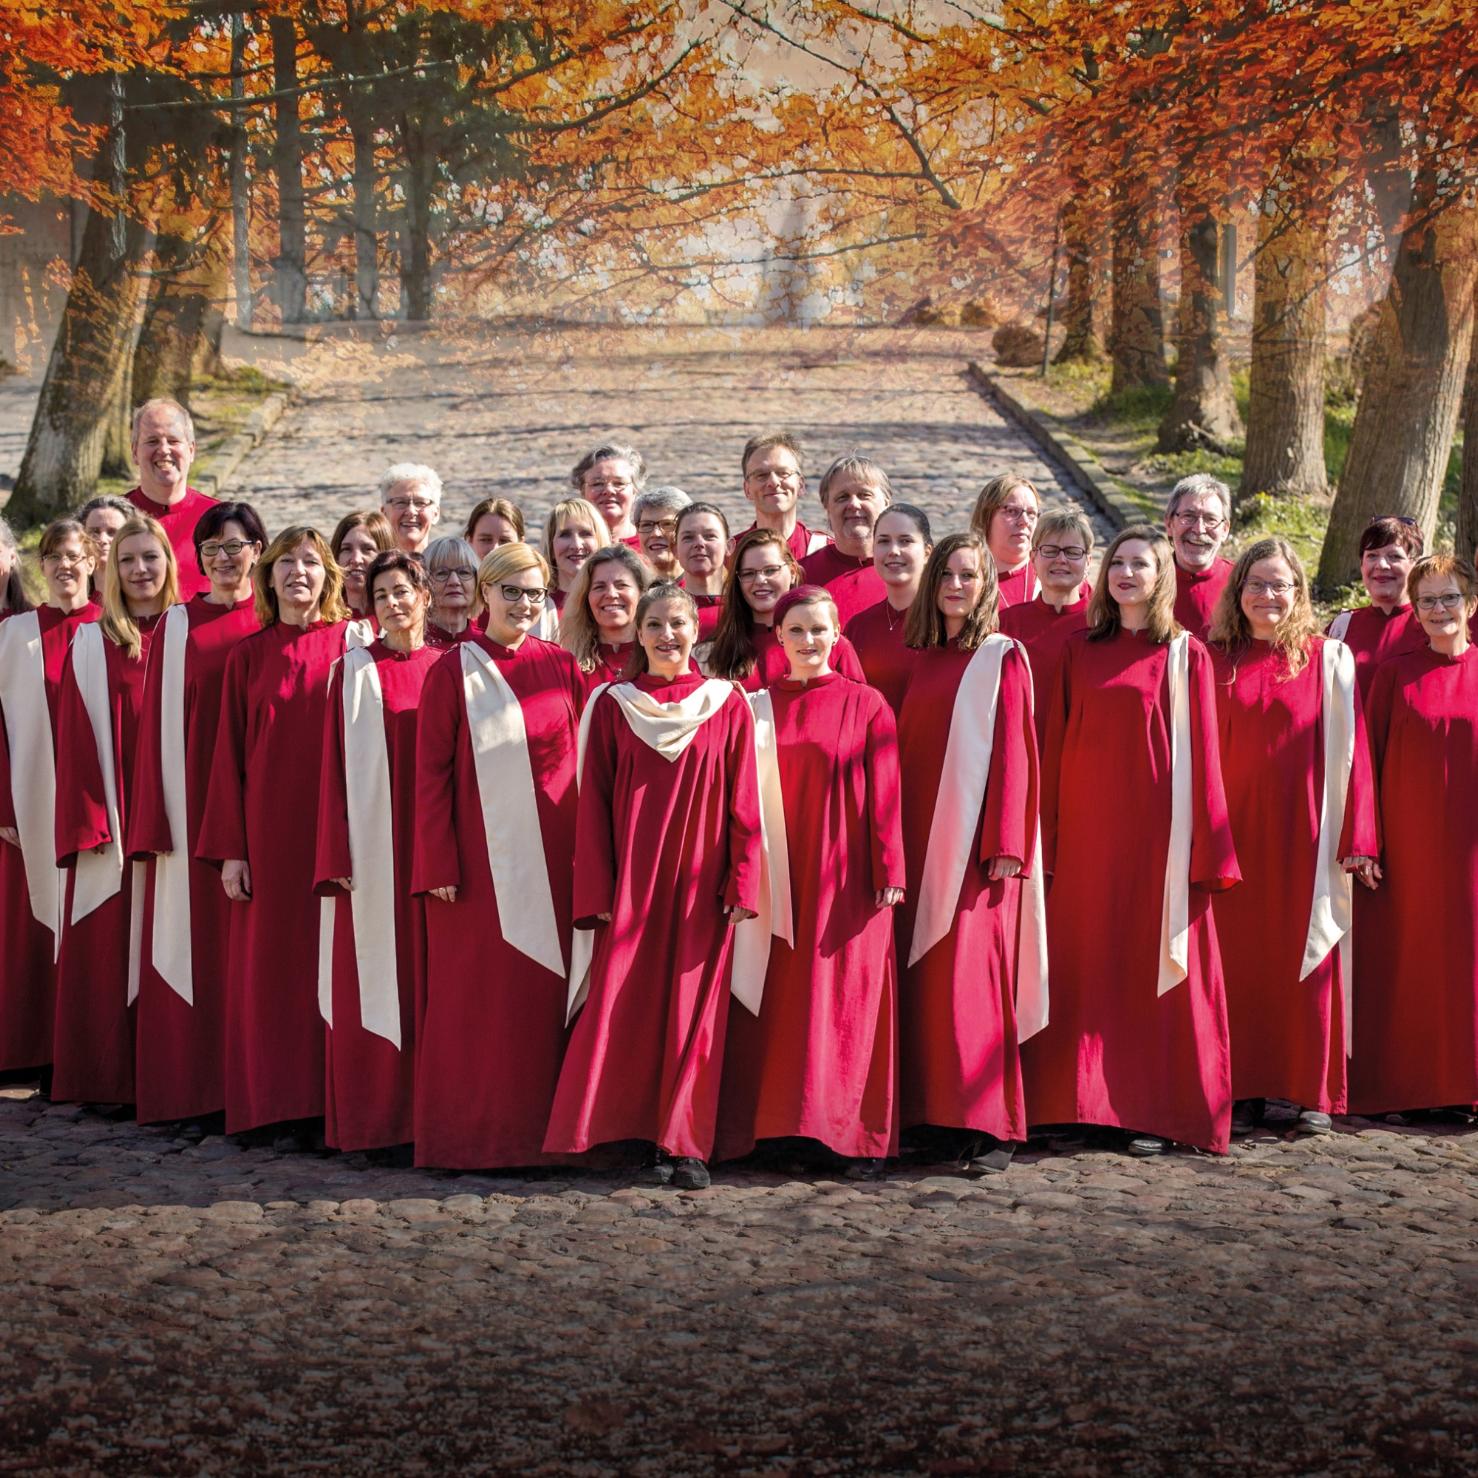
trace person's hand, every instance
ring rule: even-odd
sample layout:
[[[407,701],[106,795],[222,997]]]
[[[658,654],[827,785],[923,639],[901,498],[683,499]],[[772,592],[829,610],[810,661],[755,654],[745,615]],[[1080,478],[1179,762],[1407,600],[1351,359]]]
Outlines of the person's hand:
[[[351,892],[353,888],[352,878],[346,877],[332,879],[334,885],[347,892]]]
[[[1373,890],[1377,888],[1383,877],[1383,872],[1376,858],[1367,856],[1353,856],[1341,860],[1341,866],[1346,872],[1352,874],[1366,887]]]
[[[458,888],[454,885],[435,888],[429,891],[431,896],[445,903],[456,903]]]
[[[611,912],[602,912],[595,915],[596,919],[601,923],[609,924],[612,920],[612,916]]]
[[[904,889],[890,887],[879,890],[876,895],[876,907],[880,909],[896,907],[904,901]]]
[[[17,828],[6,826],[0,828],[0,840],[16,847],[20,847],[20,838]]]
[[[244,860],[228,860],[223,863],[222,874],[222,883],[227,896],[232,901],[249,901],[252,893],[250,870],[248,862]]]
[[[1015,857],[1002,855],[991,858],[988,864],[987,872],[988,878],[992,881],[997,881],[1018,876],[1022,870],[1023,864],[1021,859]]]
[[[733,925],[757,918],[757,913],[740,905],[736,905],[728,909],[727,914],[728,924]]]

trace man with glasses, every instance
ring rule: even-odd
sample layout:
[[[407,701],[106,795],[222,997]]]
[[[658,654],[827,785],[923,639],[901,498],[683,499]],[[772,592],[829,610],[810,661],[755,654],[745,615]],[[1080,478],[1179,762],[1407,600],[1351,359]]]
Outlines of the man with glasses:
[[[1219,553],[1230,532],[1231,497],[1227,484],[1208,474],[1198,473],[1182,478],[1172,490],[1167,508],[1166,529],[1174,548],[1177,588],[1174,616],[1180,625],[1204,641],[1207,635],[1214,609],[1234,566]]]
[[[798,503],[805,490],[803,455],[799,441],[788,431],[771,431],[756,435],[746,443],[741,458],[744,495],[755,509],[755,522],[749,527],[772,529],[784,536],[791,554],[798,562],[830,543],[827,533],[810,531],[798,518]],[[735,541],[745,533],[746,529],[735,536]]]
[[[412,463],[396,463],[386,470],[379,483],[381,510],[389,523],[397,547],[408,554],[424,554],[441,511],[442,480],[431,467]]]
[[[196,450],[193,424],[187,409],[174,399],[158,398],[145,401],[132,413],[131,452],[138,470],[139,484],[125,495],[131,506],[160,523],[175,553],[182,601],[209,590],[210,582],[201,572],[195,557],[194,533],[201,515],[217,501],[188,485],[188,475]]]

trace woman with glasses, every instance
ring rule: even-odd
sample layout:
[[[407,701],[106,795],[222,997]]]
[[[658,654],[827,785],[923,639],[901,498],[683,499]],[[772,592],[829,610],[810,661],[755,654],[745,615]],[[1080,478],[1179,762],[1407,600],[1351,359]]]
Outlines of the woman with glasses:
[[[1235,1130],[1248,1131],[1259,1121],[1267,1098],[1285,1100],[1299,1106],[1298,1133],[1328,1134],[1332,1115],[1346,1112],[1353,873],[1373,887],[1379,847],[1369,757],[1353,657],[1342,643],[1318,635],[1304,568],[1288,542],[1266,537],[1239,557],[1213,618],[1209,644],[1215,678],[1222,774],[1243,884],[1216,896],[1214,907],[1226,986]]]
[[[1047,877],[1051,1007],[1049,1023],[1022,1051],[1025,1087],[1032,1123],[1104,1125],[1124,1132],[1126,1150],[1137,1157],[1164,1154],[1173,1140],[1223,1154],[1229,1146],[1231,1087],[1225,993],[1211,897],[1239,881],[1220,768],[1213,672],[1205,647],[1174,621],[1175,567],[1170,541],[1146,524],[1123,529],[1107,548],[1090,604],[1088,629],[1068,638],[1047,712],[1041,774],[1042,853]]]
[[[912,671],[917,663],[917,651],[905,643],[909,610],[918,591],[933,544],[930,523],[924,512],[911,504],[894,503],[879,515],[874,530],[873,561],[885,589],[885,599],[853,616],[846,626],[846,637],[854,645],[868,683],[883,694],[896,716],[900,713]]]
[[[575,495],[590,502],[599,512],[613,540],[635,549],[639,547],[638,533],[632,520],[634,502],[644,488],[646,469],[641,453],[629,445],[612,443],[599,446],[582,457],[571,470],[570,483]]]
[[[637,532],[639,553],[653,571],[655,578],[667,581],[680,581],[683,573],[677,554],[677,518],[692,501],[682,489],[672,486],[662,486],[643,493],[635,500],[631,515]]]
[[[56,864],[54,727],[63,669],[75,632],[102,614],[89,595],[96,550],[82,525],[74,519],[54,521],[43,533],[37,550],[47,599],[35,610],[10,614],[0,625],[0,960],[0,1072],[51,1064],[56,996],[55,952],[61,924],[63,876]]]
[[[651,571],[639,554],[622,544],[613,544],[592,555],[584,564],[561,619],[559,642],[573,656],[584,674],[589,692],[601,684],[620,681],[636,648],[636,611],[642,594],[652,583]]]
[[[1353,652],[1362,695],[1367,697],[1377,670],[1388,659],[1426,650],[1428,638],[1410,602],[1407,587],[1412,568],[1423,555],[1424,539],[1416,520],[1402,516],[1383,516],[1373,519],[1362,532],[1359,542],[1361,580],[1370,604],[1338,612],[1327,628],[1329,635],[1344,642]]]
[[[328,694],[315,869],[315,891],[333,901],[329,959],[320,958],[319,1001],[327,1029],[325,1072],[325,1142],[344,1151],[407,1145],[412,1138],[415,1011],[424,976],[424,904],[411,887],[418,710],[427,676],[440,655],[423,640],[432,590],[424,563],[398,550],[377,555],[366,575],[378,637],[370,646],[350,650],[333,668]]]
[[[424,559],[429,585],[430,607],[425,619],[424,642],[434,650],[444,651],[472,637],[480,610],[477,594],[477,558],[468,542],[454,535],[434,539],[425,550]]]
[[[1478,608],[1478,577],[1469,561],[1441,553],[1420,559],[1409,574],[1407,593],[1427,641],[1423,650],[1385,661],[1372,683],[1366,712],[1380,801],[1383,849],[1380,887],[1360,897],[1356,920],[1357,997],[1354,1050],[1350,1066],[1350,1110],[1358,1114],[1423,1110],[1457,1110],[1468,1123],[1478,1102],[1478,656],[1468,626]]]
[[[136,1111],[140,1123],[182,1120],[218,1113],[224,1106],[224,1010],[233,905],[223,891],[219,870],[194,855],[210,785],[227,657],[261,625],[253,600],[253,571],[268,542],[260,517],[248,502],[223,502],[207,508],[194,528],[196,562],[207,591],[165,612],[153,642],[144,686],[133,794],[126,825],[128,856],[146,864],[136,1031]]]
[[[1232,562],[1219,554],[1230,532],[1231,498],[1227,484],[1209,474],[1195,473],[1180,480],[1172,490],[1167,506],[1166,531],[1174,550],[1176,588],[1174,619],[1185,629],[1204,641],[1216,606],[1231,573]]]
[[[425,899],[426,973],[419,1032],[414,1121],[416,1163],[453,1169],[537,1164],[564,1048],[575,830],[577,728],[585,691],[584,677],[571,654],[532,635],[551,583],[550,567],[530,545],[516,544],[493,550],[478,569],[487,629],[441,657],[425,681],[418,723],[412,890]]]
[[[1032,536],[1041,514],[1041,497],[1030,480],[1014,472],[1006,472],[988,482],[979,495],[971,517],[970,528],[984,540],[996,567],[999,609],[1003,611],[1033,599],[1037,585],[1031,562]]]
[[[388,523],[396,546],[409,554],[423,554],[441,514],[442,482],[435,470],[422,464],[398,463],[387,469],[380,481],[381,511]]]

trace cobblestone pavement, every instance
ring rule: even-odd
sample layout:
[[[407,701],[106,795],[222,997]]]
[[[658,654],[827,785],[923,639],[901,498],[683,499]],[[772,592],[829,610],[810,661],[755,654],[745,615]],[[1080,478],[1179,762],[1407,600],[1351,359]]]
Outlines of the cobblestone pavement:
[[[610,437],[632,440],[648,461],[650,485],[674,483],[749,523],[738,467],[742,446],[756,429],[783,425],[799,432],[808,450],[810,478],[803,519],[813,527],[825,526],[814,488],[831,458],[855,446],[888,469],[897,497],[918,503],[947,530],[965,526],[979,488],[999,471],[1019,467],[1041,487],[1050,503],[1078,500],[1017,428],[1003,419],[964,379],[965,364],[988,349],[982,336],[950,330],[623,329],[515,333],[470,326],[427,333],[328,339],[309,344],[277,338],[232,339],[229,351],[296,383],[302,398],[237,474],[234,490],[257,505],[271,529],[298,518],[329,528],[346,509],[372,505],[378,476],[394,461],[421,461],[438,468],[446,485],[444,525],[458,527],[473,503],[494,493],[511,496],[540,521],[553,501],[568,494],[568,470],[585,450]]]
[[[678,1194],[612,1174],[442,1175],[135,1126],[8,1089],[0,1106],[0,1470],[177,1474],[236,1471],[805,1472],[1460,1473],[1478,1471],[1474,1402],[1478,1133],[1354,1123],[1329,1139],[1293,1141],[1265,1130],[1223,1160],[1181,1153],[1149,1164],[1072,1143],[1030,1153],[1003,1176],[971,1181],[932,1167],[902,1168],[877,1185],[721,1168],[710,1191]]]

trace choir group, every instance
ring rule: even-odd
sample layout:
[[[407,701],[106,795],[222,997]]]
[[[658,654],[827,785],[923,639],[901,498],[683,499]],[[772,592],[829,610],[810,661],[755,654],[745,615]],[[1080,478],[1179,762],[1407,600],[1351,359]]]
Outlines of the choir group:
[[[346,1151],[413,1145],[416,1164],[467,1169],[562,1163],[591,1152],[644,1157],[645,1174],[686,1188],[708,1184],[708,1165],[780,1140],[874,1176],[907,1132],[977,1173],[1004,1169],[1032,1125],[1103,1125],[1140,1156],[1180,1143],[1220,1153],[1270,1098],[1295,1104],[1301,1133],[1329,1132],[1333,1114],[1472,1110],[1478,1097],[1478,666],[1468,639],[1478,585],[1464,560],[1428,554],[1409,519],[1374,519],[1360,543],[1368,603],[1317,630],[1304,567],[1286,541],[1264,537],[1228,561],[1228,489],[1204,475],[1176,486],[1165,525],[1118,532],[1089,581],[1095,532],[1078,511],[1044,510],[1030,481],[1007,473],[984,487],[967,530],[938,536],[868,457],[841,456],[818,481],[825,532],[802,524],[803,451],[785,432],[753,437],[740,461],[754,526],[732,531],[719,507],[646,482],[636,450],[605,444],[579,461],[539,536],[506,498],[477,503],[460,536],[438,537],[443,489],[431,468],[398,463],[382,479],[378,509],[269,536],[255,510],[189,488],[194,431],[181,405],[151,400],[133,420],[139,487],[48,526],[38,548],[45,603],[31,608],[12,535],[0,527],[0,1070],[47,1069],[53,1098],[134,1106],[143,1123],[223,1115],[231,1134],[322,1119],[326,1144]]]

